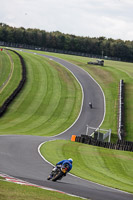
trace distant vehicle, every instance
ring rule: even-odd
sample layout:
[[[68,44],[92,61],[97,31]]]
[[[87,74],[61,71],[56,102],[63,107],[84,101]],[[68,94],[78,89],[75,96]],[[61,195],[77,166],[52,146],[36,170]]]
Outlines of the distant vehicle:
[[[89,102],[89,106],[92,110],[92,104],[93,103]]]
[[[104,60],[97,60],[97,62],[92,62],[94,61],[87,62],[87,64],[91,64],[96,65],[104,66]]]

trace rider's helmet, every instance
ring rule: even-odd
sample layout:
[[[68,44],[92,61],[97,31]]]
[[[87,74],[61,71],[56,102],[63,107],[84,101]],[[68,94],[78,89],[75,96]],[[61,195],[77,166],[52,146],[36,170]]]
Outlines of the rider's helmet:
[[[73,160],[74,159],[70,158],[68,160],[72,165]]]

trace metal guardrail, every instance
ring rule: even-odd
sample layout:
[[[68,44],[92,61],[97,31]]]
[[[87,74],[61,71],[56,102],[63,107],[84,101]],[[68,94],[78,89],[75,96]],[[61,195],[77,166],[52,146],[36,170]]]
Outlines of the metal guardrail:
[[[123,140],[122,139],[124,136],[124,81],[122,80],[120,80],[119,93],[119,109],[118,124],[118,134],[119,140]]]

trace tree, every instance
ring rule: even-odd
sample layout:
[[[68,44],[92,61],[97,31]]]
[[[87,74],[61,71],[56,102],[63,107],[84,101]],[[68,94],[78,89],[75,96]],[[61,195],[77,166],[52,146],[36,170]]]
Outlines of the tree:
[[[99,55],[105,55],[111,57],[117,57],[124,61],[129,61],[133,62],[133,41],[114,40],[115,39],[109,38],[108,39],[103,36],[99,37],[100,38],[95,37],[91,38],[89,37],[85,37],[77,36],[69,34],[65,34],[58,31],[52,32],[46,32],[45,30],[35,29],[30,29],[32,28],[26,29],[22,27],[18,28],[17,28],[9,26],[3,23],[0,23],[0,41],[20,44],[31,45],[46,48],[57,49],[67,51],[79,52],[84,53]]]

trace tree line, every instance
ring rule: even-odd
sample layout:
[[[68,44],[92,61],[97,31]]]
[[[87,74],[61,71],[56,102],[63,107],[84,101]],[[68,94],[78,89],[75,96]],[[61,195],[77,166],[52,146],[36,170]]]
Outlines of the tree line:
[[[126,61],[133,62],[133,41],[129,41],[129,40],[124,41],[120,39],[115,40],[115,39],[103,37],[87,37],[77,36],[70,34],[65,34],[58,31],[52,32],[47,32],[44,30],[36,29],[32,29],[30,28],[26,29],[23,27],[18,28],[14,27],[12,27],[3,23],[0,23],[0,41],[6,42],[9,43],[13,43],[31,45],[44,48],[51,48],[59,50],[78,52],[90,54],[99,55],[109,57],[115,57],[119,58],[123,61]]]

